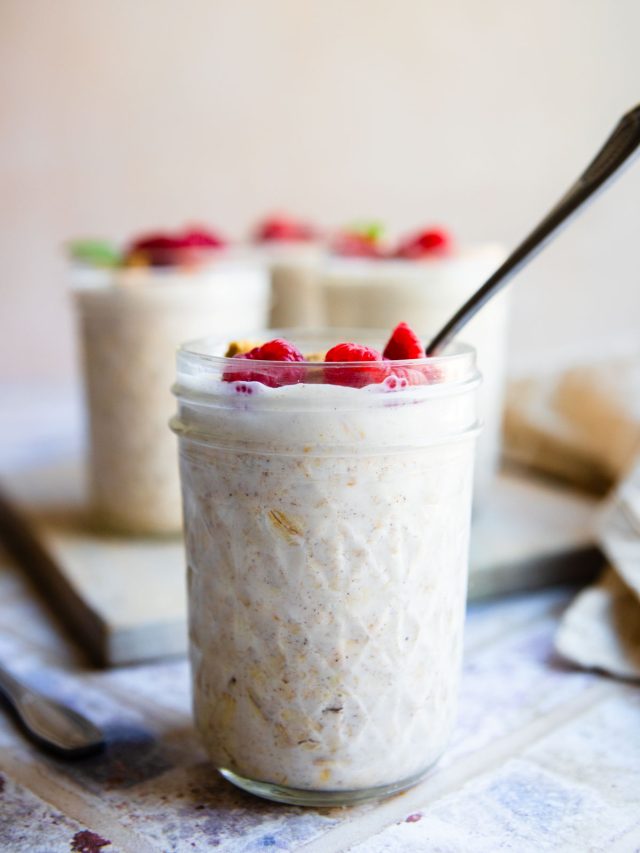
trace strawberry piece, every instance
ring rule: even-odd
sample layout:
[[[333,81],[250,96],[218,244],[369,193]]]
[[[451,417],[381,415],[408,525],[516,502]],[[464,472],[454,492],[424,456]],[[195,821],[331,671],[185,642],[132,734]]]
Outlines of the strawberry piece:
[[[451,250],[452,244],[452,239],[449,233],[445,230],[441,228],[426,229],[411,236],[400,243],[394,254],[395,257],[411,260],[417,260],[434,255],[446,254]]]
[[[302,380],[304,373],[300,368],[293,367],[275,371],[270,371],[265,367],[244,365],[237,368],[228,368],[223,375],[223,381],[244,383],[253,382],[259,382],[269,387],[279,387],[296,383]],[[295,345],[283,339],[275,339],[244,353],[234,355],[233,360],[245,361],[302,362],[305,358]],[[247,393],[248,389],[238,387],[238,390]]]
[[[339,363],[354,362],[358,365],[325,369],[325,379],[327,383],[358,388],[371,384],[382,382],[388,374],[389,370],[380,353],[372,348],[348,342],[336,345],[329,350],[325,357],[325,363]]]
[[[402,322],[397,325],[385,347],[383,353],[383,357],[388,359],[395,360],[425,358],[425,350],[418,336],[406,323]]]
[[[296,242],[309,241],[315,239],[317,236],[315,229],[308,224],[288,217],[278,215],[269,217],[256,228],[254,238],[257,242],[287,241]]]

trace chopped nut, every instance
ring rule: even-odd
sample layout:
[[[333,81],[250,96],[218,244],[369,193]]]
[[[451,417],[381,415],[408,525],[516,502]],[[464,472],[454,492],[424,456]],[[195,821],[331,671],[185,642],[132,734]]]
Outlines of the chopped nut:
[[[246,339],[242,339],[237,341],[232,341],[229,345],[224,357],[230,358],[238,354],[246,354],[256,347],[260,346],[260,342]]]
[[[146,268],[150,266],[150,260],[148,254],[143,251],[129,253],[124,262],[124,266],[128,268]]]

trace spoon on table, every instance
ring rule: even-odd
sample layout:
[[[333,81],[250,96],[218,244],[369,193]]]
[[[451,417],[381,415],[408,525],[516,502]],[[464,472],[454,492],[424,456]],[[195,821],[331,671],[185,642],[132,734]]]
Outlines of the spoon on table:
[[[468,300],[436,335],[426,347],[426,355],[434,355],[444,348],[484,305],[506,285],[508,281],[532,259],[556,234],[560,226],[566,222],[615,177],[623,165],[631,164],[631,155],[637,152],[640,145],[640,104],[623,116],[611,135],[588,167],[549,213],[478,290]]]
[[[15,713],[26,732],[36,744],[66,758],[79,758],[101,750],[105,744],[103,734],[96,726],[83,716],[67,706],[40,693],[24,683],[0,666],[0,691]]]

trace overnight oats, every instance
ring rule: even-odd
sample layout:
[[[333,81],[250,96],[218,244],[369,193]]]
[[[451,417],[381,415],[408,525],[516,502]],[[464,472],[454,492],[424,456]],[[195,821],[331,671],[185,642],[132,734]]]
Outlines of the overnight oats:
[[[375,328],[396,323],[404,318],[423,333],[435,333],[504,260],[505,252],[501,246],[492,243],[458,248],[444,229],[429,229],[413,235],[393,245],[384,244],[379,229],[364,229],[348,231],[338,236],[333,245],[333,255],[324,268],[322,285],[328,325]],[[464,340],[476,348],[478,364],[483,380],[479,401],[483,432],[477,445],[474,504],[477,508],[485,501],[498,468],[501,449],[502,412],[506,380],[506,350],[509,306],[508,295],[504,292],[494,299],[465,327]]]
[[[106,244],[85,241],[74,244],[74,295],[79,321],[89,425],[89,479],[90,501],[95,523],[118,532],[137,534],[178,533],[181,527],[181,505],[176,443],[166,426],[175,408],[170,390],[175,374],[175,352],[179,344],[213,329],[222,330],[239,324],[262,329],[267,321],[270,288],[264,270],[233,259],[215,236],[198,228],[179,235],[154,235],[138,240],[122,253],[106,252]]]
[[[324,242],[318,230],[304,222],[283,216],[273,216],[260,223],[253,233],[253,241],[270,272],[272,285],[272,303],[269,324],[272,328],[290,327],[315,328],[324,325],[324,306],[320,289],[319,274],[325,251]]]
[[[171,423],[179,438],[188,570],[190,641],[195,719],[206,748],[219,771],[238,786],[271,799],[298,804],[346,804],[398,792],[419,780],[443,752],[455,720],[465,602],[475,436],[478,430],[476,396],[479,380],[472,348],[455,344],[442,357],[427,359],[417,337],[402,324],[380,354],[385,335],[368,332],[292,332],[254,348],[233,346],[229,351],[210,337],[183,347],[178,354],[177,415]],[[355,334],[368,345],[339,343]]]

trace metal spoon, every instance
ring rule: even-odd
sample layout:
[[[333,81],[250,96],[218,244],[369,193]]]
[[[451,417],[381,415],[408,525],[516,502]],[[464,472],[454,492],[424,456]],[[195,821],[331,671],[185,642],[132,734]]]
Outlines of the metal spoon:
[[[6,670],[0,666],[0,692],[11,706],[28,734],[38,745],[47,748],[64,757],[71,758],[81,757],[101,750],[105,744],[103,734],[100,729],[83,716],[65,705],[47,697],[21,682]]]
[[[449,343],[452,339],[487,302],[554,237],[560,226],[569,220],[581,207],[618,174],[623,165],[629,165],[640,144],[640,104],[624,115],[602,148],[580,177],[541,222],[467,302],[457,312],[428,344],[426,351],[428,355],[434,355]]]

